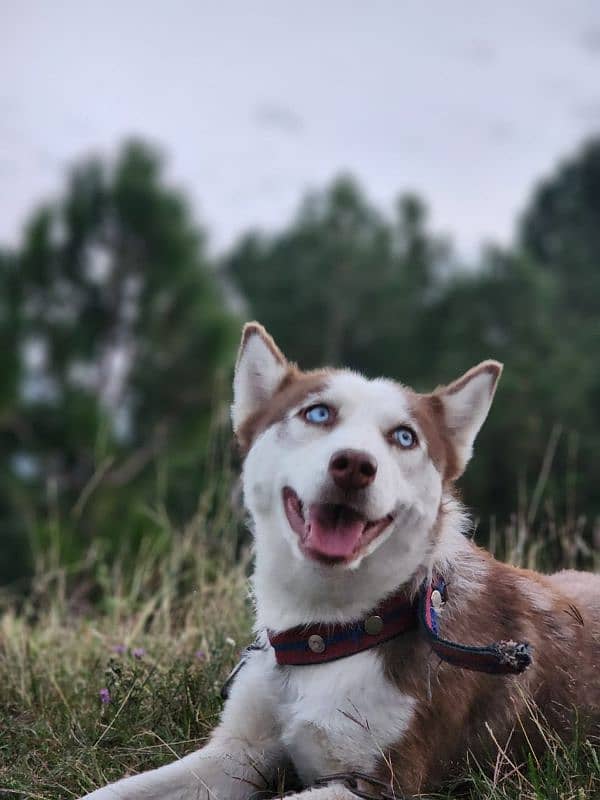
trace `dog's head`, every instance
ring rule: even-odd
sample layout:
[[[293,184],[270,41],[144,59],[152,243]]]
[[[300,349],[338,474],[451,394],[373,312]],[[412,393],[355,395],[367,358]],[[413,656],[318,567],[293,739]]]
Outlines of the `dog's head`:
[[[244,470],[244,499],[254,521],[258,547],[276,547],[279,552],[284,541],[288,554],[330,573],[357,569],[363,563],[402,552],[406,580],[412,576],[430,550],[445,485],[460,476],[470,458],[474,439],[487,415],[502,367],[498,362],[484,361],[453,383],[430,394],[419,394],[389,379],[369,380],[354,372],[342,370],[303,372],[288,362],[264,329],[256,323],[249,323],[244,329],[234,380],[233,427],[246,458]]]

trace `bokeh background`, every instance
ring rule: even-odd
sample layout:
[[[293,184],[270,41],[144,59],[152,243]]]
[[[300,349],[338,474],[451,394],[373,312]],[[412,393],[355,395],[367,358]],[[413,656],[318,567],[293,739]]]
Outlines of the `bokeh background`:
[[[536,564],[584,562],[599,541],[600,405],[600,8],[596,2],[416,3],[251,3],[60,2],[50,5],[7,0],[0,8],[0,580],[14,596],[28,593],[36,576],[58,568],[79,587],[78,604],[93,602],[105,567],[134,565],[142,552],[168,552],[200,510],[208,531],[221,531],[223,505],[239,506],[236,484],[237,457],[227,427],[232,366],[242,321],[255,317],[265,324],[289,357],[307,368],[328,363],[391,376],[423,390],[453,379],[482,358],[495,357],[506,364],[497,399],[460,490],[474,514],[479,542],[518,549],[535,526]],[[241,513],[228,519],[230,547],[242,549],[245,535]]]

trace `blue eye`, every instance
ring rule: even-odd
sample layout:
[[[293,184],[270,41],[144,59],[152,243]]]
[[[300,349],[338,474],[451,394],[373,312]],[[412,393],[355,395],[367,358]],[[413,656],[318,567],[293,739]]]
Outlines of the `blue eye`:
[[[417,441],[416,434],[409,428],[405,426],[401,426],[396,429],[391,434],[393,441],[405,449],[410,449],[414,447]]]
[[[317,404],[307,409],[304,413],[305,420],[313,424],[322,425],[329,423],[332,420],[333,416],[331,409],[325,404]]]

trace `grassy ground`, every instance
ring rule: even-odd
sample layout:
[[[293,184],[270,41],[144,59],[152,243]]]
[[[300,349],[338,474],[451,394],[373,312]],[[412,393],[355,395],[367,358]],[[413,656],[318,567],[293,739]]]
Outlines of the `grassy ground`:
[[[147,543],[127,576],[117,567],[110,568],[93,554],[71,574],[60,566],[60,554],[44,554],[28,600],[18,606],[5,595],[0,620],[0,798],[74,798],[111,780],[165,763],[201,745],[216,721],[220,707],[218,688],[250,636],[250,609],[246,599],[249,553],[240,550],[230,532],[236,526],[227,512],[208,521],[202,511],[186,530],[175,532],[165,523],[166,539]],[[450,789],[439,797],[488,798],[492,800],[559,800],[600,798],[600,767],[597,742],[585,740],[567,747],[549,733],[546,757],[515,764],[500,751],[491,777],[486,777],[475,763],[458,789]],[[557,522],[550,509],[535,535],[526,514],[517,516],[510,527],[496,533],[496,542],[502,542],[501,556],[526,565],[554,559],[567,566],[584,561],[591,567],[593,557],[580,534],[582,527]]]

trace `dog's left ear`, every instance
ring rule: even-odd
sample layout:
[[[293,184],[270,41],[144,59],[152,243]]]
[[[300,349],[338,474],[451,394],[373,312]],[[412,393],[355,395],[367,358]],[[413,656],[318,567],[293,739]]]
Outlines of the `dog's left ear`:
[[[462,474],[471,456],[475,439],[488,414],[503,367],[501,363],[491,360],[487,360],[469,370],[460,378],[447,386],[438,389],[435,393],[441,401],[444,412],[444,419],[454,451],[449,479],[456,479]]]
[[[250,322],[244,327],[234,375],[233,389],[234,397],[231,412],[234,433],[238,433],[243,423],[261,407],[274,393],[289,368],[289,364],[267,331],[258,322]]]

